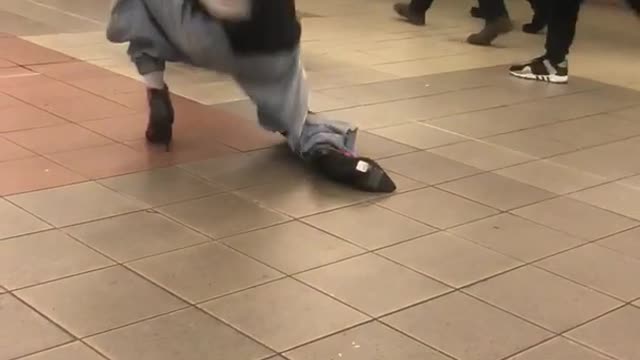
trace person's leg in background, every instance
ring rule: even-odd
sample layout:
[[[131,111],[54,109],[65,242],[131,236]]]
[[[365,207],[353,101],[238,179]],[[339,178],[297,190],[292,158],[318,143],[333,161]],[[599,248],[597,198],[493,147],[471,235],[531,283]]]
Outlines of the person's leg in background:
[[[470,14],[473,18],[484,19],[485,16],[484,15],[481,10],[479,5],[477,6],[475,6],[471,7],[470,12]]]
[[[479,8],[485,20],[485,26],[480,32],[470,35],[467,40],[471,44],[475,45],[488,46],[500,35],[510,32],[513,28],[513,25],[510,19],[504,0],[479,0]]]
[[[537,34],[543,30],[547,25],[549,21],[552,5],[553,7],[553,0],[528,0],[534,13],[532,19],[530,23],[524,24],[522,28],[523,32],[533,34]]]
[[[511,67],[510,72],[514,76],[522,78],[555,83],[568,83],[568,65],[567,56],[574,40],[579,13],[582,0],[572,0],[556,1],[552,1],[551,14],[548,27],[546,39],[546,53],[542,56],[526,64]]]
[[[410,4],[404,3],[398,3],[394,4],[394,11],[410,23],[419,26],[424,26],[426,22],[426,13],[430,8],[434,0],[411,0]]]

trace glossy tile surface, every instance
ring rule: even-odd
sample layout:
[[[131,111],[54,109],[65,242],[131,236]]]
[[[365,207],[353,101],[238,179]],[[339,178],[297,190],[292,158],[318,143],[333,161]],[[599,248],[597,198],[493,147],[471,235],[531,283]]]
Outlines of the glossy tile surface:
[[[440,1],[429,10],[425,28],[399,21],[392,11],[393,0],[296,0],[303,26],[301,48],[310,88],[311,110],[359,126],[357,152],[379,161],[399,184],[396,195],[363,194],[325,180],[291,154],[283,137],[257,127],[256,108],[229,76],[180,64],[167,64],[166,76],[176,112],[172,150],[146,145],[144,136],[148,115],[144,84],[126,55],[126,44],[110,44],[104,34],[110,4],[101,0],[1,0],[0,9],[0,360],[342,360],[637,360],[640,356],[637,339],[640,307],[640,161],[640,75],[636,17],[622,8],[584,4],[570,58],[571,80],[566,86],[524,81],[508,77],[507,66],[540,55],[543,38],[514,31],[497,39],[493,48],[473,47],[463,41],[482,24],[469,17],[468,2]],[[517,25],[529,21],[532,12],[525,1],[509,1],[509,11]]]

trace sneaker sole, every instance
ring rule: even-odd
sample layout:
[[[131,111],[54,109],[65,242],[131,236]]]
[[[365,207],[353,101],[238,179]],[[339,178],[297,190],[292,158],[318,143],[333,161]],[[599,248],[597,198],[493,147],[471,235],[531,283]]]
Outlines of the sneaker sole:
[[[568,76],[550,75],[521,74],[513,71],[509,73],[515,77],[528,80],[532,80],[536,81],[545,82],[556,84],[568,84]]]

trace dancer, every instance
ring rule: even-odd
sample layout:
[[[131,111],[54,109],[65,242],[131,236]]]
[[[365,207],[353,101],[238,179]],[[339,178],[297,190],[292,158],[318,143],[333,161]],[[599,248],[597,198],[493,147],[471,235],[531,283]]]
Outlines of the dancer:
[[[510,32],[513,28],[504,0],[478,0],[479,4],[478,11],[485,20],[485,27],[479,32],[471,35],[467,38],[467,42],[475,45],[488,46],[500,35]],[[395,3],[394,8],[395,12],[412,24],[422,26],[426,24],[426,13],[430,8],[434,0],[413,0],[409,3]]]
[[[330,121],[308,110],[308,90],[300,58],[299,46],[301,30],[296,14],[294,0],[237,0],[230,2],[215,0],[115,0],[107,30],[108,40],[117,43],[129,43],[128,54],[144,79],[148,89],[149,119],[146,137],[149,143],[169,146],[171,141],[174,113],[164,76],[165,62],[181,62],[231,75],[257,106],[260,125],[267,130],[280,133],[287,138],[288,145],[299,157],[308,162],[327,177],[361,190],[375,192],[394,192],[395,184],[379,165],[371,159],[358,157],[354,154],[356,129],[344,123]]]
[[[582,0],[566,0],[562,1],[550,1],[550,16],[545,47],[547,52],[542,56],[537,58],[525,64],[512,66],[510,69],[510,74],[516,77],[559,84],[566,84],[569,80],[567,56],[574,39],[578,17]],[[630,7],[640,16],[640,0],[626,0]]]

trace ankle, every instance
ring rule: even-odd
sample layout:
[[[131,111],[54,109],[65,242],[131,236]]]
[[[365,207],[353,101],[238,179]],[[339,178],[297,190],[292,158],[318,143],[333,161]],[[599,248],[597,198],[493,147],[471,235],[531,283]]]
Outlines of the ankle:
[[[157,71],[149,73],[143,75],[144,82],[149,90],[163,90],[167,87],[164,78],[164,71]]]

